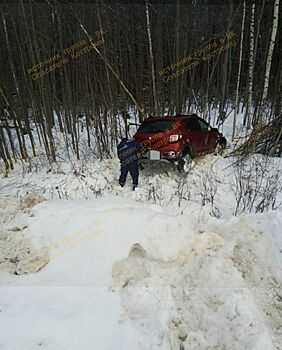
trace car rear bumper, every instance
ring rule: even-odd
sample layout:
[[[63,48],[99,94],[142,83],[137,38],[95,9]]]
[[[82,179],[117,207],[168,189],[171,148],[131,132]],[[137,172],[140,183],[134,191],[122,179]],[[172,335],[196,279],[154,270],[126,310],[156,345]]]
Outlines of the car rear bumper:
[[[144,157],[141,158],[144,159],[155,161],[161,161],[174,162],[178,161],[180,152],[170,151],[163,152],[156,150],[149,150]]]

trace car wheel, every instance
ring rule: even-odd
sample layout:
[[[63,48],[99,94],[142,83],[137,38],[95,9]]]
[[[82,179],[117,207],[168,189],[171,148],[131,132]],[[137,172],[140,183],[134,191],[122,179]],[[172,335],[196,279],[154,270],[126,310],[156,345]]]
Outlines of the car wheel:
[[[219,139],[215,147],[215,154],[217,154],[222,155],[225,149],[226,149],[227,141],[224,137],[223,137]]]
[[[181,158],[178,162],[177,167],[178,171],[181,173],[185,172],[189,172],[192,168],[192,164],[193,162],[191,154],[188,152],[187,154],[182,157]]]

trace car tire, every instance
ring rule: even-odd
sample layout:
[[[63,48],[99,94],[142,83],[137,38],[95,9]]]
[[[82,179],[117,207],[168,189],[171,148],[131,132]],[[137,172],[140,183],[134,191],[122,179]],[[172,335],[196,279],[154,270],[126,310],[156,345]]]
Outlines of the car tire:
[[[226,149],[227,141],[225,137],[221,137],[217,142],[217,143],[215,147],[215,154],[217,154],[222,155],[225,149]]]
[[[193,162],[192,157],[190,150],[186,152],[185,153],[178,161],[177,166],[177,170],[181,173],[186,172],[190,172],[190,171],[192,167]]]

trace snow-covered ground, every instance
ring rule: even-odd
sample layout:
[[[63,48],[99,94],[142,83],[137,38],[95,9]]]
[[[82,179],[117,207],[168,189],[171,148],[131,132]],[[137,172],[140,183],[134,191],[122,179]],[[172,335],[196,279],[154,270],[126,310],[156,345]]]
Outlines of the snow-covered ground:
[[[113,350],[117,349],[230,350],[252,349],[259,350],[281,349],[282,339],[281,295],[282,267],[281,255],[282,249],[281,230],[282,220],[280,203],[282,199],[280,177],[282,169],[281,159],[253,156],[245,162],[243,173],[234,164],[235,158],[224,158],[212,154],[195,160],[191,173],[179,175],[172,166],[165,164],[148,164],[140,175],[140,187],[133,193],[129,182],[123,190],[116,185],[120,167],[117,159],[85,161],[61,161],[54,165],[48,165],[40,158],[32,159],[30,164],[18,165],[8,178],[1,178],[0,188],[0,350],[18,350],[48,349],[53,350],[92,349]],[[245,191],[242,199],[239,195],[238,179]],[[266,192],[269,205],[261,200]],[[270,170],[265,173],[259,164],[263,164]]]

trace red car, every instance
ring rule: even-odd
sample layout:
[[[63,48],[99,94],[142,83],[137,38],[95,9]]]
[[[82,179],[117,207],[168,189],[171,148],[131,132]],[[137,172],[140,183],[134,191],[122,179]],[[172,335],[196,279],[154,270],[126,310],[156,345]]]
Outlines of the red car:
[[[213,151],[218,147],[222,149],[226,147],[226,140],[220,132],[216,128],[212,128],[207,122],[195,114],[190,115],[182,115],[162,117],[152,117],[143,121],[133,137],[142,144],[149,151],[145,157],[154,160],[164,160],[176,163],[178,170],[183,172],[190,165],[192,158],[201,154]]]

